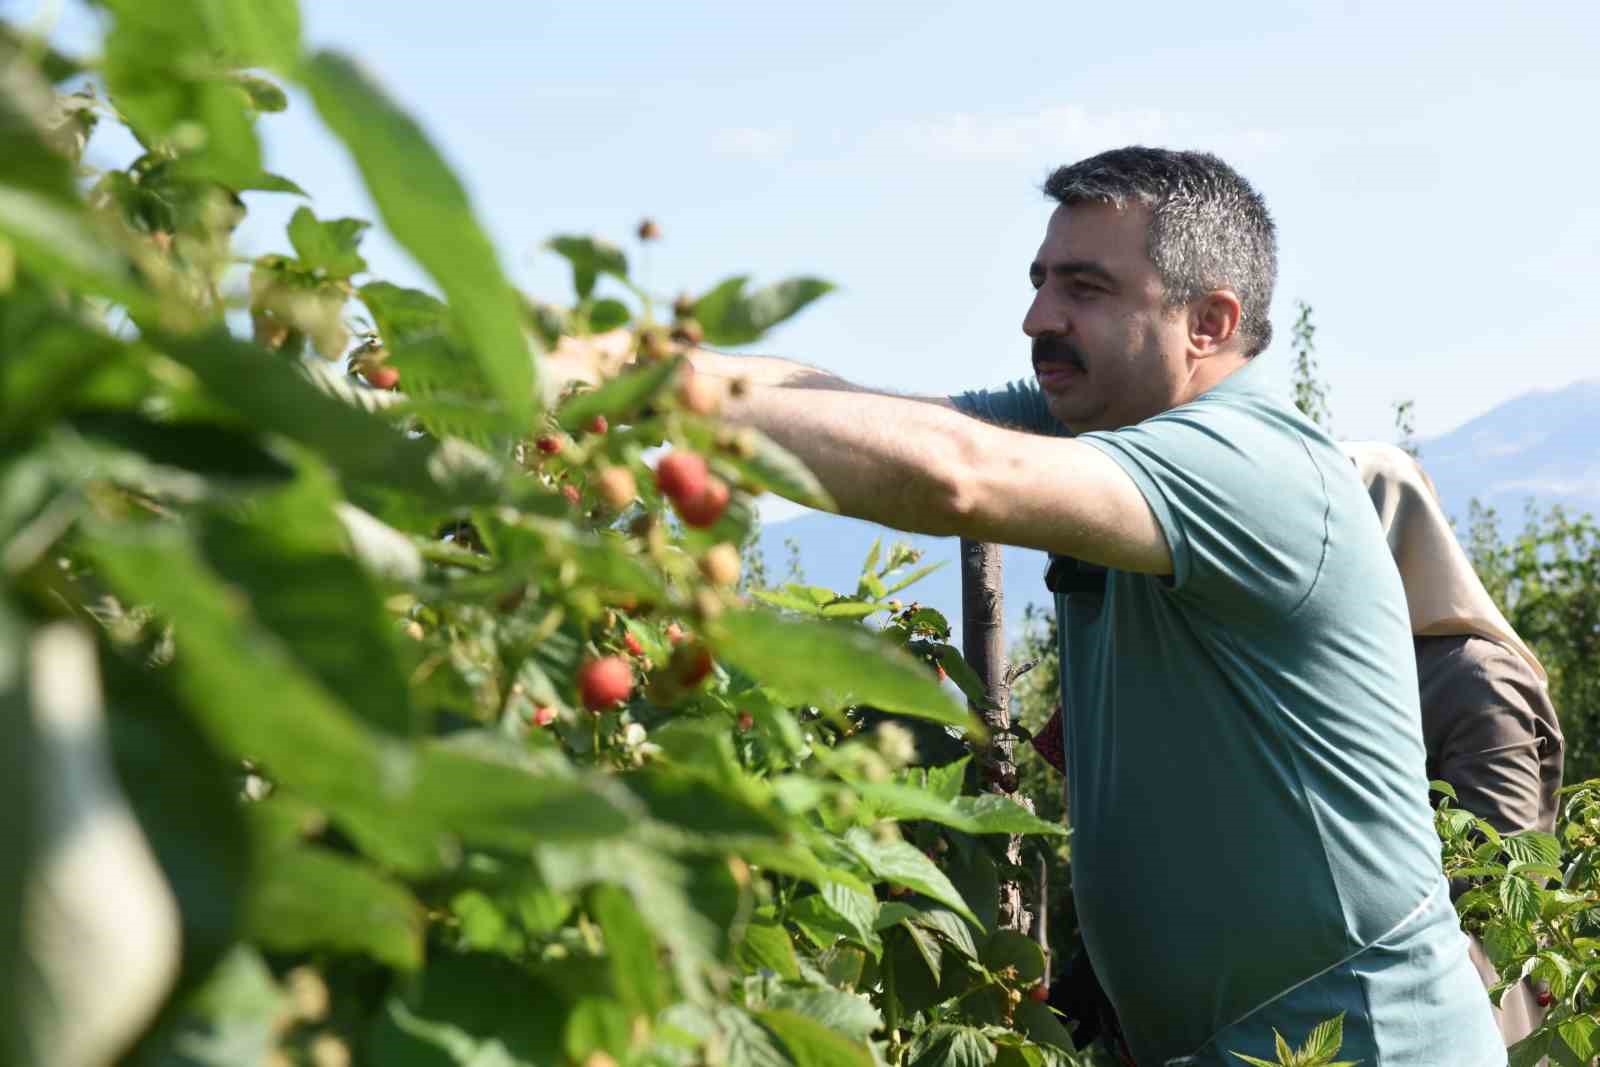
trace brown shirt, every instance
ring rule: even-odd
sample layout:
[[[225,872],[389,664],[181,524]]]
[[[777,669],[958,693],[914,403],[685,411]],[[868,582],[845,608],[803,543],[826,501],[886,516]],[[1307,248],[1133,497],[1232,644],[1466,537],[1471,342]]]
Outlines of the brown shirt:
[[[1524,659],[1502,645],[1476,636],[1414,637],[1429,778],[1446,780],[1457,792],[1460,806],[1486,820],[1502,833],[1525,829],[1554,830],[1562,774],[1563,739],[1550,698]]]

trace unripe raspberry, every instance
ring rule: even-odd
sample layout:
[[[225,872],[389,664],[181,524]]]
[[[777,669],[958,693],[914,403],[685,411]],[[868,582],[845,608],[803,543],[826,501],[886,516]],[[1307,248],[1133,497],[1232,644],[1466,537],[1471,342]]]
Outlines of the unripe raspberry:
[[[720,408],[722,400],[722,388],[714,381],[703,375],[697,374],[685,379],[678,387],[678,399],[685,409],[697,415],[706,416],[714,415]]]
[[[529,719],[534,726],[542,728],[550,726],[558,717],[557,709],[548,705],[535,708]]]
[[[674,341],[692,346],[699,345],[704,339],[704,329],[698,321],[692,318],[685,318],[676,324],[671,333],[671,337]]]
[[[318,972],[309,967],[302,966],[291,969],[284,977],[295,1017],[302,1021],[317,1022],[327,1017],[330,1005],[330,993],[326,982]]]
[[[700,561],[700,569],[708,581],[717,586],[733,586],[739,581],[741,567],[741,561],[738,549],[728,542],[723,542],[709,548]]]
[[[637,231],[638,238],[642,241],[652,241],[660,239],[662,233],[659,226],[653,219],[647,218],[640,222]]]
[[[608,432],[609,426],[606,416],[602,414],[593,417],[588,424],[587,428],[590,433],[597,435],[603,435]]]
[[[350,1067],[352,1060],[350,1049],[344,1041],[330,1033],[322,1033],[312,1040],[309,1047],[310,1061],[314,1067]]]
[[[636,635],[629,631],[625,631],[623,635],[623,643],[625,648],[631,655],[640,656],[644,655],[644,650]]]
[[[688,639],[688,635],[676,621],[669,623],[665,630],[665,635],[670,644],[676,646],[681,644]]]
[[[737,727],[740,732],[747,732],[753,728],[754,723],[754,719],[751,713],[747,711],[740,711],[737,718]]]
[[[607,656],[585,662],[580,668],[577,675],[577,682],[583,705],[590,710],[597,712],[626,700],[631,692],[633,683],[632,670],[625,660],[616,656]]]
[[[673,353],[673,349],[666,336],[660,330],[647,330],[640,335],[640,353],[647,361],[656,362],[669,358]]]
[[[697,498],[705,493],[709,477],[709,471],[705,459],[696,453],[687,451],[674,451],[661,459],[656,466],[656,478],[658,487],[663,494],[675,503]]]
[[[620,511],[631,503],[637,495],[637,484],[631,472],[626,467],[610,467],[603,471],[596,480],[595,487],[598,496],[610,509]]]
[[[578,488],[572,483],[567,483],[562,486],[561,492],[570,504],[577,506],[581,501],[581,494]]]
[[[730,488],[721,479],[711,476],[706,482],[702,492],[693,497],[674,500],[678,513],[686,525],[697,528],[706,528],[715,524],[725,511],[730,499]]]
[[[563,442],[559,436],[547,434],[538,437],[535,442],[538,450],[547,455],[557,455],[563,450]]]
[[[683,292],[676,299],[673,305],[673,312],[675,319],[683,320],[692,318],[695,314],[696,302],[692,295]]]
[[[404,628],[405,635],[414,640],[422,640],[425,635],[424,629],[418,621],[409,619]]]
[[[902,602],[897,599],[890,599],[886,605],[891,613],[896,614],[900,613],[903,607]]]

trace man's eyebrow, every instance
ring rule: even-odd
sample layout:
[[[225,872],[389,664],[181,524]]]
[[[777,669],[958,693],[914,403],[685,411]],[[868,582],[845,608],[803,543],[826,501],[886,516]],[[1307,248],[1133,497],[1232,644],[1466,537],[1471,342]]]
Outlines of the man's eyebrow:
[[[1083,259],[1057,261],[1049,265],[1048,273],[1057,277],[1087,276],[1108,286],[1116,286],[1118,282],[1116,277],[1108,270],[1096,261]],[[1030,267],[1030,275],[1035,277],[1045,272],[1045,265],[1039,261],[1034,261]]]

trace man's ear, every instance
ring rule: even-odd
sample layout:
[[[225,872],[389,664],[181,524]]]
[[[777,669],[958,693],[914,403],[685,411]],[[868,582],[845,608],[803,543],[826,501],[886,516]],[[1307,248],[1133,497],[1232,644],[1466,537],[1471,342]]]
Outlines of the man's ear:
[[[1206,293],[1190,305],[1189,324],[1189,341],[1196,353],[1202,356],[1218,354],[1227,348],[1237,334],[1242,316],[1242,306],[1236,294],[1232,290],[1222,289]]]

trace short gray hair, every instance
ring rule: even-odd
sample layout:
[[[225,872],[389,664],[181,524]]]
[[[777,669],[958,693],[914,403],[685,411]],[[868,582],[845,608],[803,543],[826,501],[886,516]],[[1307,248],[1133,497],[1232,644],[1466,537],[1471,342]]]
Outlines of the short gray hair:
[[[1061,204],[1106,203],[1120,209],[1135,201],[1151,210],[1146,249],[1161,278],[1169,308],[1181,306],[1212,290],[1232,289],[1242,305],[1239,332],[1247,358],[1252,358],[1269,345],[1272,331],[1268,315],[1277,275],[1276,229],[1261,195],[1229,165],[1210,153],[1133,146],[1109,151],[1054,170],[1042,190]]]

